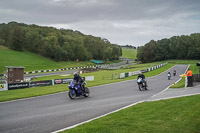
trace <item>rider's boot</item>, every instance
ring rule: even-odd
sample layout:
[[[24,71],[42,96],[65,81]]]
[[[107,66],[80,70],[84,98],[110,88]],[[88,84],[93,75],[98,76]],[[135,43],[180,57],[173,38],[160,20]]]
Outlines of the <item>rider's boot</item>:
[[[83,94],[84,92],[85,94],[85,90],[84,86],[81,86]]]

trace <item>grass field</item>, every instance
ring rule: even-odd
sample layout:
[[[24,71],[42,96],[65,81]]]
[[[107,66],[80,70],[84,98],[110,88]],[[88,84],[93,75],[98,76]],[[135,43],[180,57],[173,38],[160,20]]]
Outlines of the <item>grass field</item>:
[[[27,52],[26,51],[24,52],[14,51],[7,48],[1,45],[0,46],[0,62],[1,60],[0,67],[0,73],[4,73],[6,69],[5,66],[23,66],[25,67],[25,71],[45,70],[48,69],[58,69],[74,67],[81,66],[86,66],[95,65],[94,63],[87,61],[89,62],[77,62],[73,61],[61,62],[56,62],[47,58],[41,56],[33,53]]]
[[[6,91],[0,92],[0,102],[12,100],[19,99],[36,96],[50,94],[63,91],[67,91],[68,89],[68,84],[61,84],[63,85],[48,86],[42,87],[38,87],[21,89]],[[138,75],[129,77],[122,79],[112,79],[112,75],[115,73],[129,72],[134,71],[140,70],[146,68],[148,68],[153,65],[153,63],[149,63],[147,64],[143,64],[137,65],[137,68],[129,69],[124,69],[112,71],[103,70],[101,71],[90,73],[86,73],[81,75],[82,77],[87,76],[95,76],[95,80],[93,81],[89,81],[87,82],[87,86],[90,87],[99,85],[106,84],[123,81],[128,80],[132,80],[137,78],[137,76]],[[148,77],[156,75],[168,69],[173,66],[173,64],[169,64],[165,66],[156,70],[146,73],[145,74],[146,77]],[[37,81],[42,80],[46,80],[64,78],[69,78],[73,75],[65,77],[61,76],[57,75],[59,76],[50,76],[38,78],[36,79]],[[103,76],[106,78],[102,79],[102,77]],[[156,64],[160,63],[158,62],[154,63]]]
[[[124,57],[130,59],[137,59],[137,49],[134,49],[122,48],[122,57]]]
[[[120,111],[90,122],[79,126],[75,128],[64,131],[63,133],[120,133],[199,133],[200,129],[200,112],[198,108],[200,107],[200,95],[196,95],[194,96],[184,97],[180,98],[165,100],[150,102],[144,102]]]

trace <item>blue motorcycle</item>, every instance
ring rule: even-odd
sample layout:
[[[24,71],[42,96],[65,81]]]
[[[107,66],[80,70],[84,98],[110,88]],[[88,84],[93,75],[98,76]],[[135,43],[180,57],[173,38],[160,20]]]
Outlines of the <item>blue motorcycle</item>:
[[[76,99],[74,98],[82,96],[89,97],[90,93],[89,89],[86,87],[85,88],[86,82],[83,82],[83,89],[81,88],[80,84],[77,84],[76,81],[72,81],[69,85],[68,88],[69,86],[69,93],[68,91],[69,97],[72,99]],[[84,91],[82,90],[84,89]]]

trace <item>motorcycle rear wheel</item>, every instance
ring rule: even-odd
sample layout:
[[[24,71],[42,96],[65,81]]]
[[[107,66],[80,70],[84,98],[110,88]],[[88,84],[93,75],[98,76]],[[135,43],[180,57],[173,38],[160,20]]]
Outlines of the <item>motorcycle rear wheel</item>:
[[[73,90],[70,89],[68,93],[70,98],[73,99],[77,98],[76,97],[76,92],[77,91]]]

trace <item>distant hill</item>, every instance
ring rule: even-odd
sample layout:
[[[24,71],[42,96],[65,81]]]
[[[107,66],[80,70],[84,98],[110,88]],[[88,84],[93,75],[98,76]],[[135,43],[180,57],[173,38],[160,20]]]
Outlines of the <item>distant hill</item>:
[[[62,62],[56,62],[48,58],[47,58],[40,56],[40,55],[25,51],[17,51],[11,50],[4,46],[0,45],[0,74],[5,72],[6,69],[5,66],[23,66],[25,67],[25,71],[45,70],[48,69],[57,69],[74,67],[81,66],[85,66],[94,65],[94,64],[88,61],[89,62],[76,62],[72,61]]]
[[[129,59],[137,59],[137,49],[134,49],[130,48],[132,49],[128,48],[122,48],[122,57]]]
[[[120,47],[116,44],[111,44],[107,39],[103,39],[99,37],[95,37],[91,35],[85,35],[78,31],[69,30],[65,29],[58,29],[51,27],[47,27],[35,25],[29,25],[15,22],[11,22],[7,24],[4,23],[0,24],[0,44],[1,44],[13,50],[20,51],[27,51],[38,54],[42,56],[50,58],[56,61],[72,61],[79,60],[84,61],[92,59],[105,60],[109,60],[118,59],[122,55],[122,51]]]

